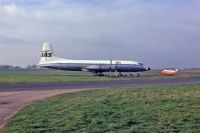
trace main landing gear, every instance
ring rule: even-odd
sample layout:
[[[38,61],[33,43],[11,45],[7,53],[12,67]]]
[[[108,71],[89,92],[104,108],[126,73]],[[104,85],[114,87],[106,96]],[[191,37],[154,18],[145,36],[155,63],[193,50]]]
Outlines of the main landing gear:
[[[115,71],[113,76],[111,73],[107,75],[106,75],[101,72],[95,72],[94,75],[97,76],[103,76],[116,77],[129,77],[136,78],[134,77],[138,78],[141,77],[141,72],[133,73],[134,72],[130,73],[124,73],[116,71]]]
[[[98,73],[100,72],[95,72],[95,76],[105,76],[102,72]]]

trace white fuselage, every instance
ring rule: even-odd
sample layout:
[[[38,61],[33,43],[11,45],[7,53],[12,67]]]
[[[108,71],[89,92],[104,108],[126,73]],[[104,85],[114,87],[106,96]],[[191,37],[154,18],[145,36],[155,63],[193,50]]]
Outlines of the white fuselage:
[[[96,73],[109,72],[109,71],[128,72],[135,72],[146,71],[150,69],[150,68],[145,67],[142,63],[133,61],[114,60],[72,60],[59,58],[55,56],[51,45],[48,43],[44,43],[43,46],[42,52],[42,56],[39,63],[40,66],[43,67],[55,69],[65,70],[74,71],[88,71]]]

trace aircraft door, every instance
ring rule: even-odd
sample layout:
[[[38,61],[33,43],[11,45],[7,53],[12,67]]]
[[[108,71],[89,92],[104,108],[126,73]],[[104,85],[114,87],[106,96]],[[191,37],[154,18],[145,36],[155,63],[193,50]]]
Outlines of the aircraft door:
[[[117,61],[113,64],[111,64],[111,70],[113,71],[117,71],[118,69],[118,65],[122,63],[118,61]]]

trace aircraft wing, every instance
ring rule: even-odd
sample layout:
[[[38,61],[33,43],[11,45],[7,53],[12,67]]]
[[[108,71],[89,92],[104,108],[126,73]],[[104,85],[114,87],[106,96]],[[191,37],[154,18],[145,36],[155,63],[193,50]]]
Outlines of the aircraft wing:
[[[86,67],[85,67],[81,70],[85,71],[94,72],[105,71],[111,69],[109,67],[102,64],[98,64],[100,65],[90,65]]]

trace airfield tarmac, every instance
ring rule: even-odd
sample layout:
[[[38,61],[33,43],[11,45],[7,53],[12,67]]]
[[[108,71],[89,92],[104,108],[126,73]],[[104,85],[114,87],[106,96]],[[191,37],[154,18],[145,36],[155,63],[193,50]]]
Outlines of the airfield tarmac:
[[[169,78],[149,78],[120,80],[100,81],[91,81],[63,83],[51,83],[29,84],[0,84],[0,127],[2,127],[6,121],[6,120],[12,116],[17,113],[17,111],[33,102],[38,100],[42,100],[46,98],[52,97],[60,94],[72,92],[89,89],[98,89],[102,88],[119,87],[137,86],[156,85],[168,85],[189,84],[200,84],[200,77],[171,77]]]
[[[167,78],[143,78],[139,79],[135,78],[136,79],[131,78],[122,80],[115,80],[95,81],[83,81],[77,82],[57,83],[41,83],[21,84],[0,84],[0,92],[25,91],[44,90],[49,90],[66,89],[79,89],[98,88],[117,87],[137,86],[144,85],[167,85],[186,84],[196,84],[200,83],[200,77],[171,77]]]

